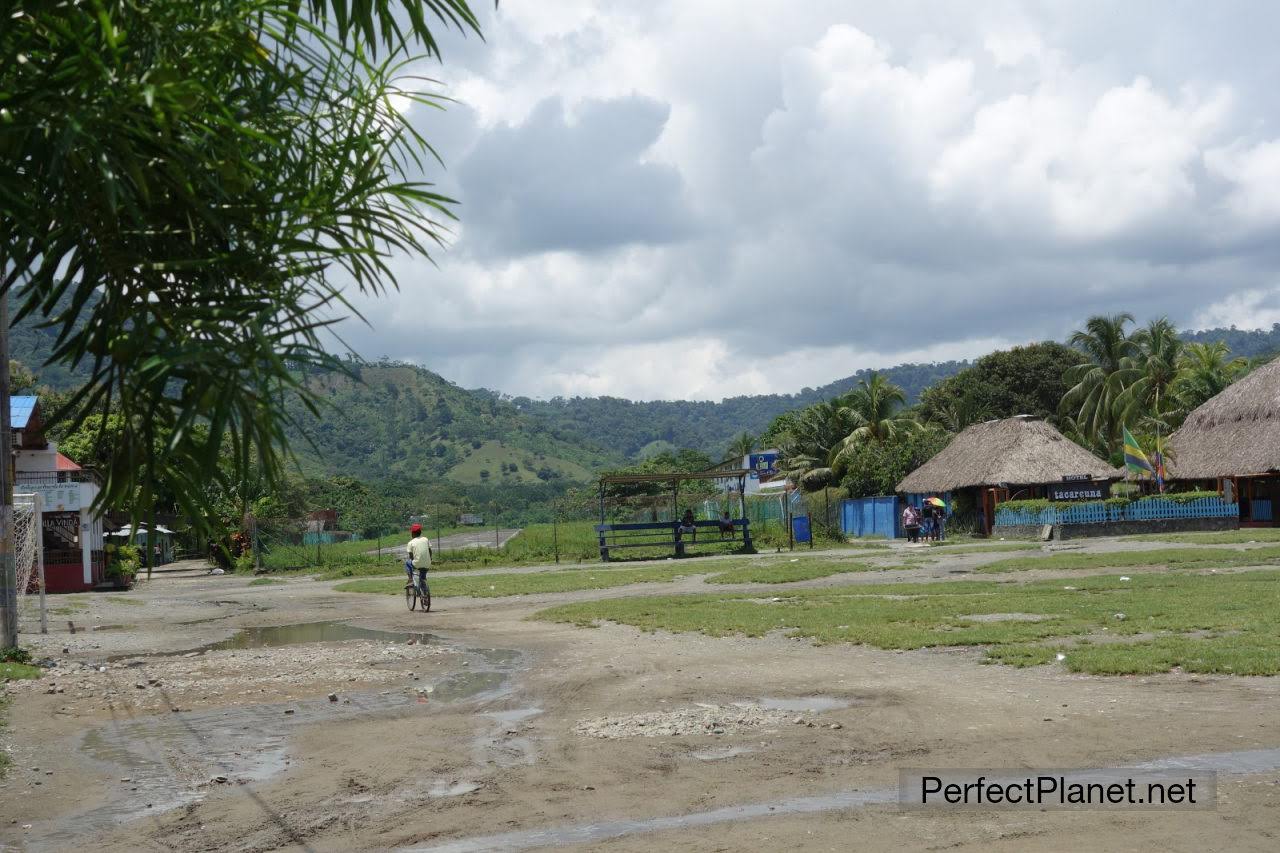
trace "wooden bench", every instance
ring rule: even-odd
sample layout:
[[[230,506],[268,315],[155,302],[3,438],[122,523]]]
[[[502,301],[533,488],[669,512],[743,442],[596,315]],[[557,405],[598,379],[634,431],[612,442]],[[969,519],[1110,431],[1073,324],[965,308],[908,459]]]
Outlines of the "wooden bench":
[[[734,532],[728,536],[721,533],[719,520],[693,522],[695,530],[688,534],[681,533],[681,521],[605,524],[595,526],[598,537],[601,559],[608,563],[610,550],[649,547],[672,547],[675,557],[685,557],[687,545],[723,542],[741,542],[745,548],[751,549],[751,542],[748,518],[730,519]],[[699,541],[699,536],[704,530],[714,534],[705,536]]]

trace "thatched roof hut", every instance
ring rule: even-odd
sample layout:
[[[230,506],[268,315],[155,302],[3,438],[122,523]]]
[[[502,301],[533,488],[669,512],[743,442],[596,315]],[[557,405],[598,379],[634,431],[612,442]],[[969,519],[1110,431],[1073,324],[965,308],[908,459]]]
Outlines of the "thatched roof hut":
[[[1038,484],[1060,482],[1065,476],[1086,475],[1097,481],[1122,478],[1122,473],[1064,436],[1046,421],[1023,415],[974,425],[960,432],[945,449],[907,476],[896,488],[903,493],[940,493],[972,487],[1005,484]]]
[[[1263,474],[1280,469],[1280,358],[1258,368],[1194,410],[1167,442],[1169,475],[1180,479],[1210,479]]]

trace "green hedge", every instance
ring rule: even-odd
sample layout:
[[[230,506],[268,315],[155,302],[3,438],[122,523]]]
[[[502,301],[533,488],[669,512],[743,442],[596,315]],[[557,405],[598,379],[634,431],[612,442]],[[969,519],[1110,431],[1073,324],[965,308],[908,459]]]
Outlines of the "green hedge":
[[[1006,509],[1014,512],[1025,511],[1035,514],[1054,506],[1099,504],[1110,507],[1123,507],[1135,502],[1159,500],[1166,500],[1177,503],[1186,503],[1205,498],[1217,498],[1222,497],[1217,491],[1189,491],[1145,496],[1132,500],[1126,497],[1113,497],[1098,501],[1070,502],[1054,502],[1042,498],[1005,501],[999,504],[997,509]]]

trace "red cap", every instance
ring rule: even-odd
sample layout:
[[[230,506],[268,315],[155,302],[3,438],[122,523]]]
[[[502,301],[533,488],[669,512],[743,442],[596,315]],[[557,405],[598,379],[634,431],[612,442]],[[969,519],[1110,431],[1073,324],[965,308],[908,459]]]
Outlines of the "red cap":
[[[411,524],[410,532],[413,534],[418,534],[422,532],[422,525],[418,523]]]

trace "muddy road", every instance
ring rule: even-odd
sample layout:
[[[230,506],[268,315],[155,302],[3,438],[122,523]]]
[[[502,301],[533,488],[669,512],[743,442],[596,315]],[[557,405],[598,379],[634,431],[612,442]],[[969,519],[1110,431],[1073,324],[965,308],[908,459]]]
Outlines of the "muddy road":
[[[0,785],[0,844],[32,850],[537,850],[571,846],[603,850],[903,849],[1024,850],[1092,849],[1276,850],[1280,842],[1280,690],[1277,679],[1171,675],[1113,678],[1073,675],[1058,667],[1019,669],[983,664],[977,650],[888,651],[787,640],[648,634],[613,625],[590,630],[526,619],[548,603],[619,594],[619,589],[508,599],[438,599],[432,614],[409,613],[400,598],[335,593],[330,584],[299,577],[278,585],[250,586],[247,578],[173,572],[120,596],[86,596],[42,638],[23,637],[56,664],[40,682],[10,683],[6,740],[13,762]],[[1191,812],[901,812],[894,804],[899,767],[1108,767],[1192,756],[1221,772],[1217,809]],[[632,587],[623,593],[658,594],[691,587],[688,581]],[[955,557],[927,570],[943,576],[962,561]]]

